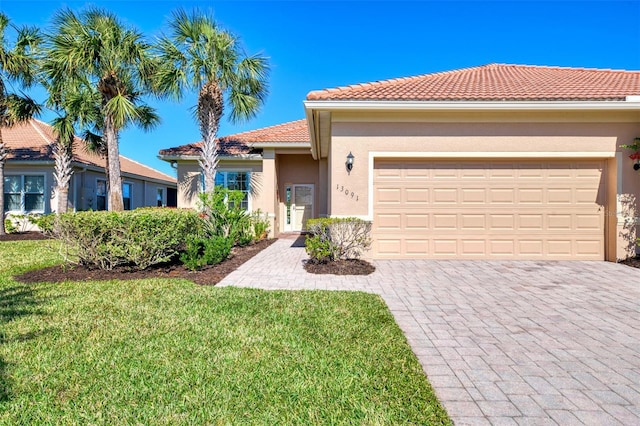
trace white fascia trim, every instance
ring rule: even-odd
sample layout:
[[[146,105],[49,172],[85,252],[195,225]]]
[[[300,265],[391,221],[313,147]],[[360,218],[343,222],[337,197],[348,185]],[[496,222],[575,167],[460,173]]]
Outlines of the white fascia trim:
[[[460,158],[464,159],[487,158],[499,159],[506,158],[542,158],[546,159],[553,158],[613,158],[615,157],[615,152],[575,152],[547,151],[533,152],[529,151],[525,152],[509,151],[508,152],[500,151],[493,152],[489,151],[476,152],[466,151],[454,152],[450,151],[444,152],[397,152],[373,151],[369,153],[370,157],[407,158],[451,158],[455,159]]]
[[[347,100],[341,101],[332,100],[326,101],[304,101],[304,105],[307,112],[311,110],[393,110],[397,111],[418,110],[444,111],[453,110],[478,110],[509,111],[562,110],[640,110],[640,102],[633,99],[629,101],[526,101],[351,101]]]
[[[219,160],[243,161],[250,160],[262,160],[263,158],[261,154],[243,154],[245,155],[229,156],[218,156]],[[170,162],[173,161],[199,161],[200,156],[173,155],[159,155],[158,158],[164,161]]]
[[[272,149],[283,148],[310,148],[310,142],[265,142],[261,143],[257,142],[258,143],[251,143],[250,145],[251,147]]]
[[[398,152],[370,151],[368,161],[368,208],[367,220],[373,220],[373,189],[374,163],[376,158],[398,158],[423,159],[427,158],[444,159],[513,159],[517,158],[530,159],[562,159],[560,158],[590,159],[615,158],[616,152],[485,152]]]

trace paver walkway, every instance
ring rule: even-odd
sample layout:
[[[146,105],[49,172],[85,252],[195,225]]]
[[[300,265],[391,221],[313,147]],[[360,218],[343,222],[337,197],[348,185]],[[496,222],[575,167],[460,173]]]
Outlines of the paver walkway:
[[[375,261],[376,272],[368,276],[337,276],[308,274],[301,266],[306,256],[303,247],[292,247],[293,240],[280,239],[218,284],[269,289],[302,289],[355,290],[376,293],[383,297],[423,367],[439,398],[456,425],[495,424],[537,424],[640,425],[640,270],[608,262],[466,261]]]

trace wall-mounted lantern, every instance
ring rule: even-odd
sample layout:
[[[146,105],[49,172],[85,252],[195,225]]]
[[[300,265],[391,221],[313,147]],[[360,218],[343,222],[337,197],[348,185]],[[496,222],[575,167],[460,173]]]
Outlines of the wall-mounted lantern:
[[[634,170],[640,170],[640,152],[636,152],[628,157],[634,161],[634,165],[633,166]]]
[[[347,158],[345,163],[348,174],[352,171],[354,161],[354,157],[352,153],[350,151],[349,153],[346,158]]]

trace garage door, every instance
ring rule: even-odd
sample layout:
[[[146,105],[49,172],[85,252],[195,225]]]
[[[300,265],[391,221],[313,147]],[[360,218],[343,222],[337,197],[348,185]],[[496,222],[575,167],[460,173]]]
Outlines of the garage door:
[[[373,256],[377,258],[538,259],[563,259],[604,260],[604,161],[494,161],[480,162],[393,160],[376,160],[374,166]]]

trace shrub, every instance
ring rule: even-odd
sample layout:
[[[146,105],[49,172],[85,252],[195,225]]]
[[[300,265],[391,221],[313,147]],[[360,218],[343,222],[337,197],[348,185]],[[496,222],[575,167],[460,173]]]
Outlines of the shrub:
[[[120,212],[85,212],[61,214],[55,219],[54,236],[62,241],[69,251],[77,256],[81,264],[106,269],[112,269],[118,266],[128,266],[138,269],[144,269],[152,265],[170,261],[185,248],[185,240],[202,236],[202,223],[196,212],[189,210],[145,208],[132,211]]]
[[[6,233],[13,233],[17,232],[17,229],[12,220],[11,220],[7,218],[7,219],[4,220],[5,228]]]
[[[264,215],[259,208],[251,214],[251,222],[253,227],[253,231],[255,240],[261,240],[267,237],[269,229],[270,224],[268,214],[264,213]]]
[[[234,245],[244,239],[243,236],[247,233],[246,230],[250,225],[249,217],[246,211],[242,208],[241,204],[244,194],[240,191],[229,190],[221,186],[217,186],[213,192],[201,193],[199,196],[201,215],[205,222],[205,230],[208,236],[219,236],[232,239]]]
[[[306,250],[313,262],[323,263],[340,259],[358,259],[364,252],[370,248],[371,242],[370,234],[371,228],[371,223],[358,218],[323,218],[319,219],[312,219],[307,222],[307,229],[311,236],[306,239],[305,246]]]
[[[53,232],[53,228],[55,223],[56,215],[54,214],[43,215],[37,214],[31,214],[26,217],[30,223],[38,227],[40,231],[46,234],[50,234]]]
[[[231,239],[218,236],[214,236],[209,238],[194,238],[187,241],[186,250],[180,255],[180,260],[189,270],[196,270],[208,265],[214,265],[222,262],[229,256],[232,246]]]
[[[244,194],[240,191],[229,190],[218,185],[213,192],[199,194],[199,207],[201,211],[201,216],[204,220],[206,233],[209,237],[216,236],[228,238],[232,240],[233,245],[246,245],[252,242],[266,237],[269,226],[268,216],[262,214],[259,210],[250,214],[241,207]]]

